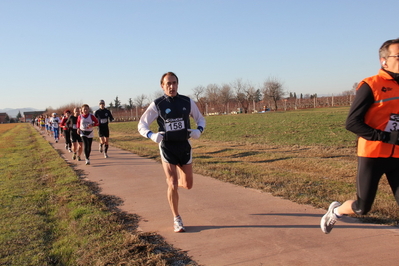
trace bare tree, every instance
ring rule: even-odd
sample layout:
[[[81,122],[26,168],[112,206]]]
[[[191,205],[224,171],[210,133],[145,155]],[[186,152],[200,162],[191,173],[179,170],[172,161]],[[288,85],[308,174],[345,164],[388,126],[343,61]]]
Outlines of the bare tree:
[[[223,103],[225,110],[226,114],[230,113],[229,112],[229,104],[233,97],[233,93],[230,85],[226,84],[225,84],[221,86],[219,98],[220,98],[220,102]]]
[[[148,98],[143,94],[139,96],[136,96],[134,100],[135,101],[133,101],[136,108],[136,118],[140,117],[139,116],[139,112],[141,117],[143,106],[144,108],[144,101]]]
[[[277,78],[273,77],[270,77],[264,82],[263,87],[263,91],[264,99],[265,101],[269,99],[273,100],[275,107],[276,112],[278,108],[277,102],[284,97],[285,93],[283,89],[282,81],[281,83]]]
[[[232,84],[232,86],[235,90],[236,94],[236,98],[239,103],[244,110],[244,113],[248,113],[249,107],[252,102],[254,97],[256,93],[255,89],[251,84],[242,82],[242,80],[240,79],[236,79]]]
[[[194,95],[196,101],[199,105],[199,107],[203,114],[205,114],[206,110],[207,99],[206,98],[204,95],[205,91],[205,87],[201,86],[198,86],[193,89]]]
[[[206,88],[206,95],[207,101],[209,104],[212,111],[213,109],[213,112],[219,112],[219,95],[220,88],[219,87],[217,84],[209,84]]]
[[[255,103],[259,101],[258,98],[261,97],[257,94],[260,94],[259,90],[258,90],[252,85],[248,83],[248,89],[246,91],[246,96],[248,103],[248,108],[252,102],[253,106],[253,110],[257,110],[256,109]]]
[[[233,81],[231,85],[233,89],[234,89],[236,94],[235,96],[237,100],[240,104],[244,110],[246,114],[248,109],[248,104],[246,101],[245,93],[246,87],[246,83],[245,85],[242,81],[242,79],[235,79],[237,80]]]

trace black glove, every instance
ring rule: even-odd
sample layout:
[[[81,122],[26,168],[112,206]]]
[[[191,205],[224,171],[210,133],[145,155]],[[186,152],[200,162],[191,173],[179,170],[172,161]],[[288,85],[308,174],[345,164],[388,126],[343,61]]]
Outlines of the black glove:
[[[384,132],[384,136],[382,141],[386,143],[397,145],[399,145],[399,130],[393,130],[395,131],[388,132]]]

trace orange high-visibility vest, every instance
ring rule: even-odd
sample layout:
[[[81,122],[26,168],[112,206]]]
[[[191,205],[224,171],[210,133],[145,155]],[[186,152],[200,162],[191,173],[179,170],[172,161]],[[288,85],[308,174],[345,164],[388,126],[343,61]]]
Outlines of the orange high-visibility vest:
[[[387,73],[381,69],[380,69],[378,74],[374,76],[366,78],[360,83],[357,89],[364,83],[368,84],[372,90],[375,100],[365,115],[364,122],[371,127],[383,131],[390,131],[386,129],[389,120],[391,125],[396,123],[395,121],[396,117],[392,114],[397,114],[399,119],[399,84]],[[358,139],[358,156],[363,157],[377,158],[380,157],[384,158],[391,157],[399,158],[399,146],[381,142],[383,141],[370,141],[360,137]],[[397,121],[397,128],[399,131],[399,121]]]

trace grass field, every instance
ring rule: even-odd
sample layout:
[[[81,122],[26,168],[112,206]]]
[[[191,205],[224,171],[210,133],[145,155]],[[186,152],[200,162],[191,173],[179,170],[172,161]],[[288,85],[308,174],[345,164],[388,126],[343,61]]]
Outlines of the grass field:
[[[86,265],[196,265],[185,253],[177,250],[166,243],[160,236],[153,233],[136,232],[137,218],[134,214],[124,214],[114,210],[112,200],[96,193],[96,187],[80,179],[78,174],[68,165],[39,133],[30,124],[1,124],[0,129],[0,265]]]
[[[325,208],[334,200],[342,201],[355,198],[355,182],[357,162],[356,151],[356,136],[345,129],[345,121],[349,108],[345,107],[338,108],[310,109],[285,112],[270,112],[259,114],[247,114],[223,116],[212,116],[206,117],[207,125],[204,133],[199,140],[192,140],[194,151],[194,172],[246,187],[254,188],[286,198],[299,203],[310,204],[316,207]],[[157,144],[137,134],[137,122],[111,123],[111,144],[149,158],[160,160]],[[396,225],[399,218],[398,208],[385,178],[380,182],[380,188],[372,211],[366,216],[361,218],[366,221]],[[158,131],[154,122],[153,131]]]

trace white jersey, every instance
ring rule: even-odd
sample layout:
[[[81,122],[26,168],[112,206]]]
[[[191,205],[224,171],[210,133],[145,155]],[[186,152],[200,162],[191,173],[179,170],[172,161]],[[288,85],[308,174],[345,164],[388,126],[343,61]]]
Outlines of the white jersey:
[[[89,114],[86,118],[82,115],[80,115],[80,125],[79,127],[80,131],[80,135],[83,136],[90,138],[93,138],[94,136],[93,131],[93,127],[94,121],[91,114]]]
[[[59,125],[60,121],[59,117],[51,117],[50,120],[50,124],[53,128],[57,129],[55,128],[59,128]]]

